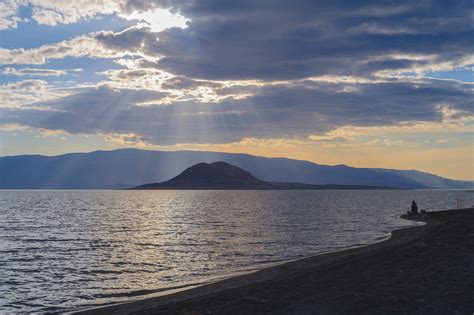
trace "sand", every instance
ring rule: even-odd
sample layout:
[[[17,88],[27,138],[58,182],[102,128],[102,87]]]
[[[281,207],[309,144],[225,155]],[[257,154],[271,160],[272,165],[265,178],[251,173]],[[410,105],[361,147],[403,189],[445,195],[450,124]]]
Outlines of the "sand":
[[[387,241],[367,246],[307,258],[261,270],[257,272],[225,280],[169,295],[83,311],[79,314],[246,314],[253,313],[284,314],[318,314],[365,313],[474,314],[474,209],[464,209],[421,214],[404,218],[426,222],[426,225],[394,231]]]

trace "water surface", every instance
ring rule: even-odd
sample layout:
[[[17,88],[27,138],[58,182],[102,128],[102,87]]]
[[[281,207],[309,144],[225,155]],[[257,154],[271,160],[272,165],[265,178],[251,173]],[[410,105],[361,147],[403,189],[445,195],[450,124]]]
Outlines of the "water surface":
[[[212,277],[276,262],[378,241],[387,237],[392,230],[415,224],[398,218],[409,208],[412,199],[416,199],[420,208],[435,210],[454,208],[458,199],[465,206],[474,205],[474,194],[463,191],[0,191],[0,313],[13,312],[57,311],[125,300],[161,289],[201,282]]]

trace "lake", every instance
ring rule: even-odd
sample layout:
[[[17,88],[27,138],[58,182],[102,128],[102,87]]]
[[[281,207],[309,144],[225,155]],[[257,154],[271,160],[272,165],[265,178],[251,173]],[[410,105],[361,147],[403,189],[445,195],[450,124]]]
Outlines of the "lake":
[[[467,207],[474,205],[474,193],[466,191],[407,191],[403,190],[351,191],[113,191],[85,191],[3,190],[0,194],[0,313],[62,311],[127,300],[166,289],[203,282],[241,272],[257,269],[270,264],[335,250],[372,243],[386,239],[392,230],[416,224],[398,217],[408,210],[413,199],[417,201],[419,208],[431,211],[455,208],[457,204]]]

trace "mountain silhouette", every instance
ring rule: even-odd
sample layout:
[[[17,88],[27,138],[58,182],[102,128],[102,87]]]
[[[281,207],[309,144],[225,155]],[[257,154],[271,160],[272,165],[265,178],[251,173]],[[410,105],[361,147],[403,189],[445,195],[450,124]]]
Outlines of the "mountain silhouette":
[[[249,172],[238,167],[225,162],[220,161],[212,163],[199,163],[188,168],[175,177],[167,181],[159,183],[151,183],[131,188],[137,190],[184,189],[195,190],[204,189],[221,190],[225,189],[234,190],[244,189],[259,190],[294,190],[299,189],[303,190],[320,189],[386,189],[389,187],[360,186],[348,185],[315,185],[299,183],[269,182],[258,179]]]
[[[436,175],[414,170],[401,170],[374,168],[357,168],[344,165],[323,165],[312,162],[285,158],[272,158],[236,153],[189,151],[158,151],[131,149],[120,149],[111,151],[97,151],[86,153],[70,153],[56,156],[26,155],[0,157],[0,189],[124,189],[147,183],[157,183],[170,179],[189,166],[202,162],[211,163],[217,161],[223,161],[244,169],[259,179],[271,182],[287,182],[320,185],[332,184],[340,185],[385,186],[407,189],[474,189],[474,182],[448,179]]]

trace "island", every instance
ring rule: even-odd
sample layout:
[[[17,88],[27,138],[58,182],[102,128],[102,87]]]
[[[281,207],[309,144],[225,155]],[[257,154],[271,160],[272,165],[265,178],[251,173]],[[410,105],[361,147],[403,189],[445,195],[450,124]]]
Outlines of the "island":
[[[212,163],[199,163],[188,168],[174,178],[160,183],[150,183],[130,188],[132,190],[311,190],[334,189],[359,190],[368,189],[398,189],[393,187],[350,185],[339,185],[335,184],[319,185],[300,183],[272,182],[265,181],[257,178],[249,172],[238,167],[225,162],[220,161]]]

